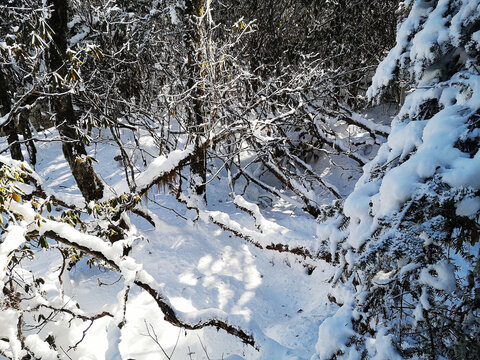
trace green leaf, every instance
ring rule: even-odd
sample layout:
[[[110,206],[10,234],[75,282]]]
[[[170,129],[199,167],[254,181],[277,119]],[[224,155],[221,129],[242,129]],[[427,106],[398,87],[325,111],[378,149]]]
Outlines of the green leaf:
[[[47,249],[49,248],[48,243],[45,236],[41,236],[39,239],[39,244],[41,248],[47,248]]]

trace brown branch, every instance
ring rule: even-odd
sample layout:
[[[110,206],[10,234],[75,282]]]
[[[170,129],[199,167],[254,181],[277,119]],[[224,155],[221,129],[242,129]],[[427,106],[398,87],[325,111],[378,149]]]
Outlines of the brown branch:
[[[203,151],[213,144],[221,140],[230,136],[235,132],[235,128],[231,128],[222,132],[200,144],[194,150],[194,151],[178,162],[173,168],[166,171],[161,172],[155,177],[154,177],[150,183],[142,187],[137,189],[138,194],[142,196],[146,195],[151,188],[155,186],[160,186],[164,185],[169,178],[175,173],[183,167],[190,163],[197,155],[197,153]]]
[[[45,199],[50,198],[52,201],[65,208],[76,210],[77,208],[75,205],[69,204],[55,197],[55,195],[48,195],[42,187],[37,181],[34,177],[29,175],[28,177],[27,175],[27,180],[34,185],[35,189],[32,193],[32,195],[39,197],[37,198]]]
[[[68,309],[64,308],[56,308],[52,306],[43,304],[38,305],[42,307],[49,309],[56,312],[63,312],[68,314],[75,318],[78,318],[84,321],[92,321],[92,322],[98,319],[108,316],[113,318],[114,316],[110,313],[105,311],[101,313],[91,316],[89,316],[78,314]]]
[[[210,215],[208,215],[210,221],[214,224],[220,227],[222,230],[227,231],[240,238],[252,244],[256,247],[260,249],[274,250],[280,252],[286,252],[291,253],[295,255],[302,256],[304,259],[307,258],[313,259],[314,257],[308,249],[297,247],[290,249],[288,245],[284,244],[277,243],[277,244],[272,243],[269,245],[263,246],[257,241],[252,238],[252,237],[232,228],[225,224],[215,219]],[[197,211],[197,214],[201,210],[187,203],[180,199],[179,200],[186,204],[189,209],[193,209]],[[250,213],[247,209],[247,213]]]
[[[35,189],[32,193],[32,195],[36,196],[42,199],[50,198],[54,202],[65,208],[73,210],[80,210],[75,205],[69,204],[57,198],[53,195],[48,195],[34,177],[29,175],[26,179],[34,185]],[[131,209],[126,209],[131,211],[138,216],[142,217],[147,221],[153,226],[156,226],[151,216],[141,210],[137,208]]]
[[[153,298],[163,313],[165,320],[171,323],[172,325],[190,330],[195,330],[210,326],[223,329],[228,333],[242,340],[244,343],[255,347],[255,342],[252,336],[241,330],[223,321],[217,319],[213,319],[195,324],[189,324],[182,321],[178,318],[173,309],[159,292],[151,287],[150,285],[137,279],[133,282],[141,288],[148,292]],[[115,261],[106,257],[103,253],[96,251],[67,239],[50,230],[43,234],[54,240],[76,248],[98,259],[103,261],[117,271],[121,272],[119,266]]]
[[[357,126],[358,127],[368,132],[375,142],[377,142],[377,136],[381,136],[385,138],[388,138],[389,134],[383,131],[377,129],[373,129],[364,124],[361,123],[353,119],[352,117],[348,116],[342,116],[341,119],[342,120],[351,125]]]
[[[112,260],[108,258],[102,253],[98,251],[93,250],[85,246],[71,241],[59,235],[53,231],[49,230],[44,233],[44,235],[56,241],[67,245],[73,247],[86,253],[90,255],[99,260],[103,261],[117,271],[120,272],[119,266]]]
[[[85,330],[83,330],[82,336],[74,345],[70,346],[68,350],[75,349],[76,349],[79,344],[83,341],[86,335],[86,334],[93,324],[95,322],[92,320],[91,319],[90,323]]]
[[[253,139],[248,139],[249,144],[250,143],[257,153],[266,153],[268,160],[264,157],[259,157],[260,160],[269,171],[281,182],[289,189],[294,193],[303,201],[304,205],[301,209],[316,218],[320,215],[320,211],[316,205],[301,191],[294,186],[291,181],[289,177],[282,172],[280,164],[277,163],[268,148],[262,151],[257,144]],[[325,184],[328,190],[329,190],[338,198],[341,196]]]
[[[152,217],[146,213],[141,210],[137,208],[134,208],[130,211],[136,215],[141,217],[143,218],[153,226],[155,227],[155,223]]]
[[[316,179],[319,184],[331,192],[337,199],[341,199],[342,198],[340,194],[332,186],[328,184],[306,164],[306,163],[296,156],[290,153],[289,149],[285,149],[285,154],[290,160],[299,165],[311,176]],[[285,138],[286,140],[292,148],[294,148],[292,142],[288,139],[287,135]]]
[[[305,94],[301,94],[303,101],[316,110],[316,112],[321,114],[324,113],[333,118],[339,117],[338,118],[344,121],[348,124],[356,126],[368,132],[372,139],[377,143],[377,136],[381,136],[387,138],[389,134],[388,133],[378,129],[375,129],[367,125],[357,121],[351,117],[352,111],[338,102],[335,95],[330,97],[335,101],[336,105],[341,111],[334,112],[329,110],[325,108],[321,108],[313,103]],[[312,112],[308,112],[308,116],[312,120],[311,113]],[[304,111],[306,114],[307,112],[305,109]]]
[[[164,314],[164,319],[173,325],[184,328],[188,330],[197,330],[208,326],[212,326],[224,330],[228,333],[242,340],[246,344],[250,345],[258,350],[255,346],[255,342],[252,336],[237,328],[223,321],[216,319],[212,319],[192,325],[185,323],[178,319],[174,311],[171,307],[159,293],[149,285],[138,280],[135,280],[135,284],[143,289],[150,294]]]
[[[305,112],[305,114],[310,120],[313,126],[310,128],[315,132],[315,136],[324,141],[328,145],[334,149],[338,149],[342,151],[342,153],[358,163],[361,166],[365,165],[366,160],[358,156],[353,152],[346,151],[339,146],[341,144],[334,142],[336,141],[328,137],[320,127],[318,123],[315,120],[313,115],[309,112]]]

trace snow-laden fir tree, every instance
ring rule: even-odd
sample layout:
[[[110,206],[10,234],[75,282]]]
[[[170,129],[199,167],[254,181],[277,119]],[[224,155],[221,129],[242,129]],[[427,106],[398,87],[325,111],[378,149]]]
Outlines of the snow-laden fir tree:
[[[402,106],[392,125],[391,133],[373,161],[365,166],[363,175],[337,215],[319,225],[320,238],[326,241],[342,268],[336,276],[332,296],[341,306],[336,315],[321,324],[317,350],[319,357],[395,359],[399,358],[452,359],[476,359],[480,351],[480,265],[479,261],[480,159],[479,145],[480,135],[480,0],[438,1],[410,0],[404,2],[399,10],[403,17],[398,26],[396,44],[379,66],[368,93],[371,101],[379,101],[394,88],[400,88],[406,95]],[[334,295],[343,287],[351,289],[354,295],[346,300]],[[337,334],[333,347],[328,338],[335,327]]]

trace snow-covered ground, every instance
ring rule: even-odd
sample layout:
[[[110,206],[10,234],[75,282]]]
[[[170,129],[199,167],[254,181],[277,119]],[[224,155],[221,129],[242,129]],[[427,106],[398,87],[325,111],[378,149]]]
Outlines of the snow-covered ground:
[[[37,333],[43,339],[54,332],[57,351],[73,359],[310,359],[316,352],[320,323],[338,310],[338,305],[328,299],[333,296],[342,304],[349,295],[338,288],[332,289],[330,283],[336,269],[324,260],[259,248],[212,223],[210,219],[219,219],[263,245],[280,243],[307,249],[314,254],[318,251],[317,221],[291,204],[264,194],[257,187],[248,186],[242,196],[231,196],[223,171],[207,185],[208,204],[199,217],[166,190],[151,190],[141,206],[154,218],[155,227],[140,217],[130,213],[131,228],[128,233],[135,239],[129,256],[154,278],[154,282],[178,312],[191,319],[207,318],[212,314],[218,315],[255,336],[257,349],[222,331],[209,327],[189,332],[164,321],[162,312],[149,294],[134,286],[130,289],[126,305],[125,325],[119,329],[112,317],[104,317],[91,322],[55,320],[25,333],[31,335]],[[48,299],[65,307],[79,307],[88,317],[106,311],[116,313],[123,304],[125,293],[124,279],[116,272],[88,265],[83,258],[69,271],[64,271],[62,275],[64,294],[59,294],[57,284],[63,261],[60,252],[52,248],[38,251],[33,260],[22,262],[23,269],[46,281],[42,288]],[[37,143],[39,161],[35,168],[49,192],[68,203],[81,205],[83,201],[62,153],[60,141]],[[104,132],[90,152],[97,161],[96,170],[107,185],[107,194],[119,194],[125,189],[124,172],[121,163],[114,160],[118,150]],[[348,195],[362,170],[345,156],[332,155],[321,159],[313,166],[326,180]],[[379,108],[360,115],[366,121],[389,122],[392,112]],[[361,139],[365,134],[343,124],[344,136]],[[374,144],[362,149],[364,158],[373,158],[378,146]],[[169,161],[158,158],[146,171],[151,173]],[[147,137],[140,139],[144,148],[155,154],[153,142]],[[235,203],[257,214],[257,224],[251,215],[236,208]],[[327,194],[319,195],[315,200],[326,203],[331,201]],[[56,138],[54,129],[44,132],[46,138]],[[139,171],[145,170],[138,161]],[[124,147],[129,148],[127,136]]]

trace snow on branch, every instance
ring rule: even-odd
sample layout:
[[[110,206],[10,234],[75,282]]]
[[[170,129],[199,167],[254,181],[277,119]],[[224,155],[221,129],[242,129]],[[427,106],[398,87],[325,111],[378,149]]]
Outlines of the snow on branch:
[[[203,320],[195,320],[197,316],[190,314],[183,314],[189,318],[184,320],[179,317],[170,303],[155,286],[155,281],[134,259],[123,255],[123,242],[120,241],[110,244],[99,238],[81,232],[67,224],[44,218],[37,214],[29,203],[21,204],[13,201],[10,205],[11,211],[22,215],[26,222],[30,224],[28,228],[29,234],[37,233],[48,237],[56,241],[80,250],[103,262],[112,269],[121,273],[127,283],[134,283],[149,293],[155,300],[165,316],[165,320],[176,326],[182,327],[186,329],[198,329],[208,326],[213,326],[224,329],[228,333],[237,337],[247,344],[254,346],[255,342],[252,336],[235,326],[230,324],[226,320],[216,319],[215,314],[225,318],[225,314],[216,310],[199,312],[198,316]]]
[[[180,200],[185,203],[188,208],[193,209],[197,212],[200,219],[207,223],[210,222],[218,226],[223,230],[227,231],[244,240],[252,244],[259,249],[264,249],[290,253],[301,257],[312,259],[316,257],[306,248],[299,246],[292,247],[286,244],[272,242],[272,234],[278,234],[271,229],[272,224],[262,216],[258,209],[257,205],[248,202],[239,195],[235,197],[234,202],[237,207],[252,215],[260,228],[270,228],[268,232],[260,232],[246,228],[230,217],[227,213],[219,211],[212,211],[201,209],[196,205],[199,201],[195,201],[190,197],[180,194]],[[276,230],[282,229],[278,225],[274,224]]]

